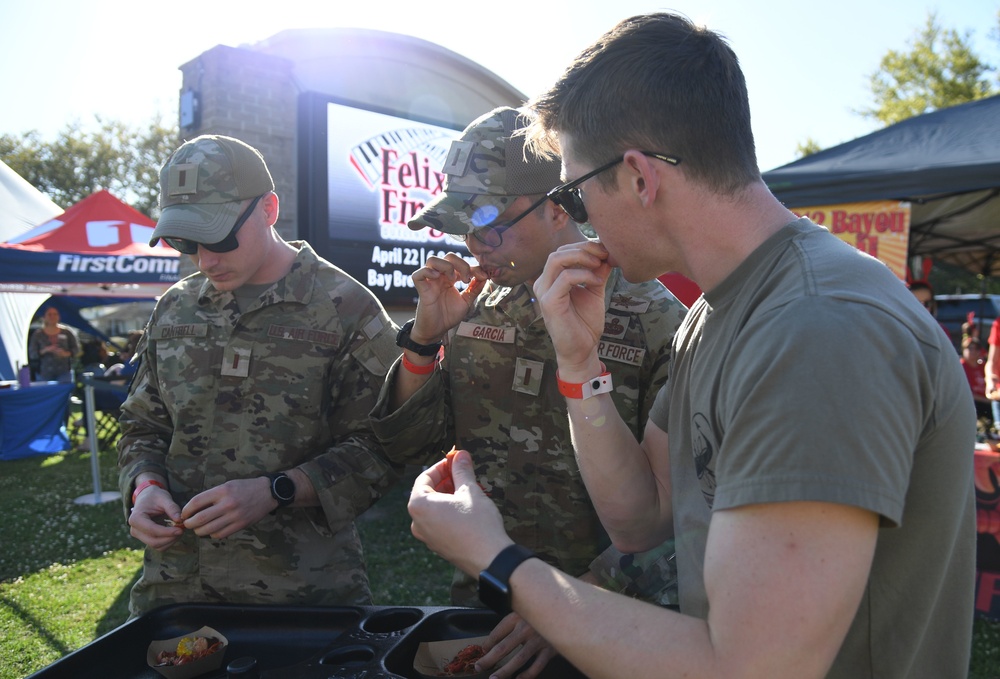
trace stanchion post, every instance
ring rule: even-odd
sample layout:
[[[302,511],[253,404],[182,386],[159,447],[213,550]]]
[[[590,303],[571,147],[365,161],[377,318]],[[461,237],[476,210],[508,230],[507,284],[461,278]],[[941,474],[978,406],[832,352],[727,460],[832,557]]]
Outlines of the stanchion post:
[[[98,441],[96,431],[95,404],[94,386],[92,382],[94,375],[91,371],[83,374],[84,392],[84,405],[91,456],[91,468],[94,493],[81,496],[73,500],[77,504],[98,504],[118,500],[121,496],[119,492],[102,492],[98,459],[99,453]]]

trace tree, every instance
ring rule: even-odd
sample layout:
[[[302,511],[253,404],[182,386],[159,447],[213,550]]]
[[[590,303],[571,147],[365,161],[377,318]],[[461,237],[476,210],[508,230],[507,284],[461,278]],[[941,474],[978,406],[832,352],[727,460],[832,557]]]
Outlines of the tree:
[[[989,74],[996,71],[996,67],[986,62],[974,53],[970,45],[971,35],[967,30],[963,35],[952,29],[942,29],[934,13],[929,13],[925,26],[910,45],[910,51],[889,50],[881,61],[879,70],[868,77],[875,102],[874,108],[858,111],[861,115],[879,120],[886,126],[920,114],[986,97],[1000,92],[995,83],[990,81]]]
[[[146,215],[156,218],[158,190],[158,170],[175,147],[178,134],[177,126],[167,127],[158,115],[145,125],[132,127],[121,121],[96,119],[97,128],[85,129],[79,121],[71,122],[51,141],[45,141],[37,131],[30,131],[21,135],[0,134],[0,160],[45,194],[61,207],[67,208],[98,190],[105,189]]]
[[[799,159],[806,157],[823,150],[823,147],[816,140],[811,137],[807,137],[806,141],[796,144],[796,158]]]

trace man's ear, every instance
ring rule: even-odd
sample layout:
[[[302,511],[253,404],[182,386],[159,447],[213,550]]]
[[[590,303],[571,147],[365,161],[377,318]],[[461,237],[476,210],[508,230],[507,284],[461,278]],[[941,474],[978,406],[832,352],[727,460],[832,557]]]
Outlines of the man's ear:
[[[544,207],[546,220],[551,224],[554,231],[558,231],[563,229],[570,223],[570,219],[567,213],[552,200],[545,200]]]
[[[266,221],[269,226],[273,226],[277,220],[279,212],[279,202],[277,194],[272,191],[264,196],[261,201]]]
[[[627,170],[625,176],[629,184],[629,188],[645,208],[654,204],[659,187],[659,183],[662,176],[658,168],[654,163],[650,162],[650,158],[635,149],[625,152],[623,163]]]

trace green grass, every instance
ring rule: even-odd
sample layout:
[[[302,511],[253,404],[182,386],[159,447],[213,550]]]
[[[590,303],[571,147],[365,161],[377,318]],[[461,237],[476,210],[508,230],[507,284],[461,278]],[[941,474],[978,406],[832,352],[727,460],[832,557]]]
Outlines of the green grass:
[[[0,675],[3,679],[27,676],[113,629],[127,618],[128,589],[141,564],[141,552],[122,548],[97,557],[66,564],[54,564],[38,572],[0,584]]]
[[[127,617],[128,593],[140,570],[142,554],[138,542],[129,536],[119,500],[91,506],[74,503],[74,499],[93,492],[89,454],[73,452],[0,463],[0,551],[0,679],[21,679],[119,626]],[[452,568],[411,536],[405,505],[413,475],[409,475],[358,521],[364,541],[373,595],[377,605],[447,605]],[[1000,623],[976,621],[969,679],[1000,679]],[[99,457],[103,492],[116,490],[115,453],[104,450]]]
[[[1000,624],[983,620],[975,620],[974,627],[969,679],[1000,679]]]
[[[403,479],[383,498],[359,519],[358,525],[363,541],[373,599],[376,605],[450,606],[450,589],[453,567],[435,554],[413,536],[410,530],[411,520],[405,508],[415,473],[411,473]]]
[[[0,565],[0,679],[24,677],[111,630],[126,620],[128,591],[141,565],[141,553],[135,549],[138,543],[129,536],[118,500],[97,505],[75,504],[75,499],[93,492],[90,454],[67,453],[0,462],[0,511],[4,517]],[[113,454],[107,451],[99,457],[103,492],[114,492],[116,473]]]

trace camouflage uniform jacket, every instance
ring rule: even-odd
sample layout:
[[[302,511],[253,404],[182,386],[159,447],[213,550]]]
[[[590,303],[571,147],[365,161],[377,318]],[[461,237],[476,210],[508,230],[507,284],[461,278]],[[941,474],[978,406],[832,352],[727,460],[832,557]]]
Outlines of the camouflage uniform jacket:
[[[132,594],[132,616],[166,603],[196,601],[298,605],[364,604],[372,602],[354,518],[375,502],[395,477],[370,429],[368,416],[389,365],[400,353],[394,342],[396,328],[375,297],[355,280],[321,258],[305,243],[292,243],[300,250],[290,271],[241,314],[232,293],[217,291],[201,273],[185,278],[167,291],[157,304],[139,349],[140,365],[122,409],[119,451],[120,487],[127,514],[136,475],[147,470],[164,475],[174,499],[181,507],[198,493],[232,479],[252,478],[295,467],[308,475],[322,506],[283,508],[225,539],[198,538],[190,531],[163,553],[146,548],[143,573]]]
[[[437,459],[454,444],[471,452],[479,482],[497,505],[511,539],[536,551],[547,561],[573,575],[583,574],[591,561],[610,543],[594,511],[579,471],[571,441],[565,398],[557,390],[555,352],[529,286],[499,287],[488,282],[465,320],[448,333],[442,366],[399,410],[386,415],[399,364],[393,366],[373,414],[373,429],[393,461],[420,464]],[[687,309],[657,281],[634,286],[623,279],[616,268],[607,287],[605,329],[598,353],[612,375],[615,405],[637,437],[641,436],[654,396],[667,379],[671,340]],[[478,605],[474,580],[456,572],[451,601],[459,605]]]

